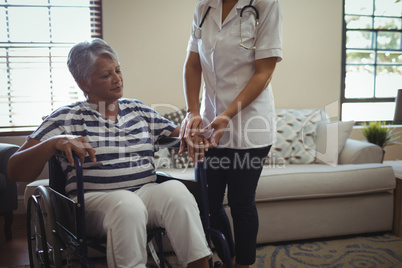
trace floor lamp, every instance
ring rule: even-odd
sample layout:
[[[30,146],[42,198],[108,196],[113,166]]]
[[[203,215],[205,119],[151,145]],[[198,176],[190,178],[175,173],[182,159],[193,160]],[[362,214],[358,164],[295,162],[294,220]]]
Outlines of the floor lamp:
[[[397,93],[397,96],[395,100],[395,109],[394,120],[394,124],[402,124],[402,89],[399,89]]]

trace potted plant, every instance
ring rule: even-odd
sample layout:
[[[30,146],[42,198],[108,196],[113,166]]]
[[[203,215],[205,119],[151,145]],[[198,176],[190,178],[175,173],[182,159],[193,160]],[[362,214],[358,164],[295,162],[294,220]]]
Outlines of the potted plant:
[[[391,145],[400,144],[400,143],[396,141],[399,137],[400,136],[395,136],[400,132],[394,133],[394,129],[387,127],[386,128],[385,122],[377,121],[373,121],[368,124],[364,123],[365,128],[364,126],[362,133],[364,135],[368,142],[375,144],[379,146],[383,149],[383,160],[384,158],[385,151],[384,147]]]

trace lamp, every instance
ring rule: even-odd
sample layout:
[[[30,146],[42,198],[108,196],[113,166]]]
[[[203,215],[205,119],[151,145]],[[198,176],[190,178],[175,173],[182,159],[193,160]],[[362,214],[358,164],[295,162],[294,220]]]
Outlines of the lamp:
[[[399,89],[397,93],[397,96],[395,100],[395,109],[394,120],[394,124],[402,124],[402,89]]]

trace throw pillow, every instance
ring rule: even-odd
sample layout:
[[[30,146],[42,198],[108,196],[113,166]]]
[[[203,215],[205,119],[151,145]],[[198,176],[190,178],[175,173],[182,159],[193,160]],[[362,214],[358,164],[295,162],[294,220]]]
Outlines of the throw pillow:
[[[317,129],[317,133],[315,141],[316,145],[316,158],[315,162],[323,164],[336,165],[338,164],[338,158],[339,154],[343,148],[353,128],[355,122],[353,121],[342,122],[341,120],[337,122],[319,122]]]
[[[322,110],[316,109],[276,109],[277,119],[277,141],[272,147],[268,159],[268,164],[303,164],[313,163],[315,159],[315,144],[314,139],[316,131],[316,123],[322,120],[323,116]]]

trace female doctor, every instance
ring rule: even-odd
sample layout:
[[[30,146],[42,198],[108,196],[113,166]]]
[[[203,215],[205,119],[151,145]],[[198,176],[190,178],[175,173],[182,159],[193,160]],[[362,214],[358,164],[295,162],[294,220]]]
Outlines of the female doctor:
[[[192,138],[197,131],[205,134],[209,142],[200,140],[188,150],[193,157],[203,159],[205,154],[209,192],[209,199],[211,226],[223,232],[228,240],[235,267],[248,267],[256,261],[256,240],[258,229],[258,217],[255,201],[255,192],[264,161],[275,138],[276,132],[274,103],[270,81],[276,65],[282,58],[282,42],[281,38],[282,22],[279,0],[201,0],[196,7],[184,70],[184,86],[187,108],[187,114],[182,124],[181,131],[181,138]],[[234,236],[234,244],[230,225],[222,204],[227,186],[228,190],[227,196],[233,220]],[[200,108],[199,101],[202,74],[205,82]],[[223,259],[221,249],[217,248],[219,257]]]

